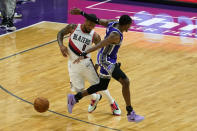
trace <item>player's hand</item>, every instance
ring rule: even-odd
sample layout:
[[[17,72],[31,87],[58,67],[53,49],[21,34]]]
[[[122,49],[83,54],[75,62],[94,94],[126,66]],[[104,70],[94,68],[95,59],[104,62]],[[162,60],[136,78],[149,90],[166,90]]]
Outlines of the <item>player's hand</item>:
[[[73,62],[75,65],[75,63],[79,63],[79,62],[86,57],[83,56],[78,56],[80,57]]]
[[[62,45],[61,47],[60,45],[60,49],[63,56],[66,57],[68,56],[68,50],[66,46]]]
[[[75,15],[80,15],[81,11],[79,8],[74,8],[70,10],[70,14]]]

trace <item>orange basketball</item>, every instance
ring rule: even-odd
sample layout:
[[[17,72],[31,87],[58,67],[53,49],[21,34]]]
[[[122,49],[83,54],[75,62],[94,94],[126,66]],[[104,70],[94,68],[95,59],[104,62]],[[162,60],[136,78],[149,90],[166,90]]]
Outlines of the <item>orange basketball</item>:
[[[46,98],[40,97],[39,97],[35,99],[34,102],[34,109],[39,112],[42,113],[48,110],[49,106],[49,102]]]

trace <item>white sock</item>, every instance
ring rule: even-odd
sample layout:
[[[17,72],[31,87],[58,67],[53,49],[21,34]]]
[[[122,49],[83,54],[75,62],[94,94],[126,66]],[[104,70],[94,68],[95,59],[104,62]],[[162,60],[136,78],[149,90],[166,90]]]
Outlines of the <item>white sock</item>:
[[[105,90],[101,92],[107,97],[107,98],[110,104],[113,104],[114,102],[114,100],[110,94],[108,90]]]
[[[93,100],[97,100],[96,99],[98,96],[98,94],[94,93],[95,94],[91,94]]]

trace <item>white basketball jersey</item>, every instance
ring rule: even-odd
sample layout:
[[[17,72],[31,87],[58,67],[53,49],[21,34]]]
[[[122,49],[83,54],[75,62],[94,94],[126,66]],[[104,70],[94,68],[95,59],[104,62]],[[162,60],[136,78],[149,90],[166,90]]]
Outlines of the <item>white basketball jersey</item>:
[[[71,35],[69,41],[69,58],[71,59],[75,59],[79,57],[78,55],[83,52],[84,52],[88,49],[92,47],[92,42],[94,34],[94,30],[93,30],[89,33],[84,33],[81,28],[81,24],[78,24],[76,28],[72,34]],[[91,56],[90,54],[86,54],[88,55],[86,56],[90,58]]]

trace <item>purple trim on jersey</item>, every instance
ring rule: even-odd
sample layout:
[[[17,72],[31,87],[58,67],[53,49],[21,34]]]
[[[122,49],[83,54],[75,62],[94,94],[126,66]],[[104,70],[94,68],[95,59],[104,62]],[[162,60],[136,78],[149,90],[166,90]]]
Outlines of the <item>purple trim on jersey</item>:
[[[109,75],[109,73],[105,70],[107,69],[103,69],[105,68],[101,66],[100,70],[100,74]]]

